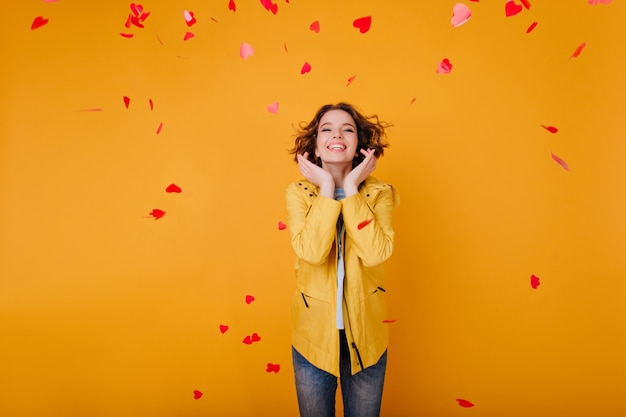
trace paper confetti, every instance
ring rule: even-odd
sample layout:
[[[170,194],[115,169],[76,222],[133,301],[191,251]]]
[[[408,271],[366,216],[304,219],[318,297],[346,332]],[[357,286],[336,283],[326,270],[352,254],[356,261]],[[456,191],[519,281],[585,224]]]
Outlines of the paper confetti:
[[[159,123],[158,128],[157,126],[156,133],[157,135],[161,133],[163,127],[163,123],[161,123],[163,122]]]
[[[613,1],[611,0],[588,0],[588,3],[591,5],[605,4],[609,4]]]
[[[567,171],[569,171],[569,168],[566,162],[554,154],[552,152],[551,155],[552,159],[560,165]]]
[[[151,213],[148,215],[152,216],[157,220],[163,217],[166,213],[166,212],[160,209],[153,209]]]
[[[301,74],[305,74],[310,72],[311,70],[311,65],[307,62],[305,62],[302,67],[300,71]]]
[[[395,323],[396,321],[395,319],[391,320],[388,319],[384,320],[381,322],[386,323]]]
[[[271,0],[260,0],[261,3],[266,10],[270,11],[275,15],[277,14],[278,8],[277,4],[273,3]]]
[[[360,230],[362,229],[366,226],[371,223],[374,219],[372,218],[373,219],[368,219],[359,223],[357,227],[359,231]]]
[[[371,27],[371,23],[372,19],[371,16],[366,16],[354,20],[353,23],[353,27],[358,28],[361,34],[367,33],[370,29]]]
[[[542,127],[551,133],[553,133],[553,134],[558,132],[558,128],[551,126],[541,125]]]
[[[194,13],[191,11],[184,10],[183,14],[186,24],[190,27],[194,25],[197,21],[195,18]]]
[[[317,33],[319,33],[320,29],[320,25],[319,21],[314,21],[314,22],[310,24],[309,29],[314,32]]]
[[[416,97],[413,97],[410,102],[409,105],[409,106],[415,103],[416,99]]]
[[[533,289],[537,289],[537,288],[540,284],[540,278],[534,275],[531,275],[530,280],[530,284]]]
[[[506,17],[510,17],[516,15],[522,11],[523,7],[520,5],[516,4],[514,0],[510,0],[506,2],[505,7],[505,13]]]
[[[192,38],[195,37],[195,34],[191,32],[187,31],[184,36],[183,39],[184,41],[188,41],[187,40]]]
[[[123,96],[123,100],[126,108],[128,109],[129,107],[130,102],[130,98],[127,96]]]
[[[471,10],[465,5],[461,3],[458,3],[453,6],[453,10],[451,22],[454,28],[462,25],[468,21],[471,17]]]
[[[278,364],[267,363],[266,372],[271,373],[269,372],[278,373],[280,370],[280,365]]]
[[[570,57],[570,59],[573,58],[575,58],[579,56],[586,45],[586,42],[583,42],[577,47]]]
[[[522,4],[526,9],[530,9],[531,5],[529,1],[527,0],[520,0]]]
[[[267,110],[271,113],[273,114],[277,114],[278,112],[279,104],[278,102],[274,102],[267,106]]]
[[[538,24],[535,20],[527,29],[526,32],[527,34],[534,30],[534,29],[537,25]]]
[[[149,106],[151,111],[153,111],[154,107],[153,100],[151,99],[149,99]]]
[[[182,189],[178,186],[175,184],[169,184],[171,185],[167,186],[165,191],[168,193],[181,193],[182,191]]]
[[[436,73],[439,74],[449,74],[451,71],[453,67],[449,60],[450,59],[444,58],[438,65],[438,67]]]
[[[351,76],[347,81],[347,85],[345,86],[348,86],[353,82],[356,77],[356,75]]]
[[[228,5],[228,9],[234,12],[236,12],[236,5],[234,0],[230,0]]]
[[[230,327],[226,325],[222,325],[222,323],[219,327],[220,332],[223,334],[227,332],[229,328]]]
[[[240,47],[240,57],[245,60],[246,59],[254,54],[254,51],[252,46],[247,43],[242,43]]]
[[[202,392],[198,390],[194,390],[193,393],[193,397],[196,401],[197,400],[201,398],[203,394]]]
[[[255,301],[255,297],[251,295],[246,295],[245,300],[246,304],[250,304]]]
[[[459,406],[467,408],[475,406],[474,405],[474,404],[467,400],[463,399],[456,399],[457,402]]]
[[[281,231],[286,229],[287,227],[287,225],[281,221],[279,221],[278,224],[278,229],[281,230]]]
[[[120,33],[121,36],[125,38],[133,38],[134,36],[134,34],[130,33]]]
[[[261,337],[256,333],[251,334],[253,335],[247,336],[245,337],[242,342],[245,344],[250,345],[255,342],[259,342],[261,339]]]
[[[41,16],[37,16],[33,21],[31,25],[31,30],[34,30],[39,28],[47,24],[49,20],[50,19],[44,18]]]

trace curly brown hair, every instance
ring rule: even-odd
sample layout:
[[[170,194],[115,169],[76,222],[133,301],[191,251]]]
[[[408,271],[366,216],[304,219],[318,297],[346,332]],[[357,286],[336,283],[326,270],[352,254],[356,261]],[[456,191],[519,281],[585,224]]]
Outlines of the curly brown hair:
[[[321,160],[315,157],[315,149],[318,129],[320,121],[324,114],[332,110],[342,110],[350,114],[356,123],[358,143],[357,148],[357,155],[353,160],[353,166],[357,165],[365,158],[360,152],[361,149],[374,149],[376,158],[383,156],[385,148],[389,146],[386,140],[386,129],[392,126],[388,123],[380,121],[377,115],[367,116],[364,115],[352,105],[344,102],[335,104],[328,104],[321,107],[310,122],[301,122],[299,126],[299,130],[296,136],[294,147],[288,151],[294,155],[294,159],[297,163],[297,155],[308,152],[308,158],[311,162],[321,166]]]

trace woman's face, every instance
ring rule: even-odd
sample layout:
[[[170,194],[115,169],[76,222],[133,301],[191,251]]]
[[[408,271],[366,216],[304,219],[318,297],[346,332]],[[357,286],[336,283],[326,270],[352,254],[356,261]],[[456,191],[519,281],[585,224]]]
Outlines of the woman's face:
[[[322,167],[326,164],[346,164],[351,165],[353,159],[357,153],[358,139],[356,126],[355,122],[350,114],[342,110],[330,110],[324,114],[320,120],[317,135],[315,153],[322,161]]]

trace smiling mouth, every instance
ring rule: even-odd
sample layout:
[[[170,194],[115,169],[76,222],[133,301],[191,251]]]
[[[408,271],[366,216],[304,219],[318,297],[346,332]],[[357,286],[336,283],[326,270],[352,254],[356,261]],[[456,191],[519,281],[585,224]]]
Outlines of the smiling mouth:
[[[345,145],[338,144],[334,144],[327,147],[327,148],[332,151],[343,151],[347,148],[346,147]]]

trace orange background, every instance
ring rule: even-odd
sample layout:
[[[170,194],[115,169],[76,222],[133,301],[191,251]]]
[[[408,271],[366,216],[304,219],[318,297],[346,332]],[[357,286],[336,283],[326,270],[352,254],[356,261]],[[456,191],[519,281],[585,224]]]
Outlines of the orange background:
[[[583,416],[614,417],[626,414],[625,260],[626,212],[623,127],[626,54],[626,2],[591,6],[584,0],[535,1],[516,16],[505,17],[503,1],[464,2],[474,13],[470,21],[454,29],[450,22],[454,2],[438,1],[279,1],[275,16],[256,0],[236,1],[236,11],[228,10],[228,1],[145,1],[145,28],[124,28],[130,2],[28,1],[5,6],[0,45],[0,415],[13,417],[266,416],[297,415],[289,343],[289,299],[293,289],[293,257],[287,232],[278,230],[277,223],[285,220],[284,189],[300,175],[288,152],[298,122],[310,119],[320,105],[345,99],[393,124],[388,151],[375,174],[398,187],[403,201],[395,213],[396,251],[387,267],[391,344],[383,407],[383,416]],[[351,22],[372,15],[372,28],[362,35]],[[454,65],[450,74],[436,74],[437,64],[446,57]],[[185,9],[193,11],[198,22],[189,29],[182,16]],[[245,61],[238,54],[243,41],[255,49]],[[36,15],[50,19],[45,26],[29,29]],[[257,332],[262,341],[246,346],[242,338]],[[171,182],[183,188],[179,195],[164,192]],[[156,207],[167,212],[159,221],[148,215]],[[568,162],[568,172],[551,158],[551,152]],[[282,365],[279,373],[266,373],[267,363]],[[474,402],[474,408],[460,408],[457,398]],[[533,273],[541,279],[537,290],[529,285]],[[587,44],[577,58],[569,58],[583,41]],[[280,102],[277,115],[266,110],[272,102]],[[311,73],[299,74],[304,61],[311,63]],[[308,28],[319,20],[319,34]],[[558,127],[554,135],[540,125]],[[183,41],[186,30],[196,35]],[[194,401],[193,390],[204,392]]]

